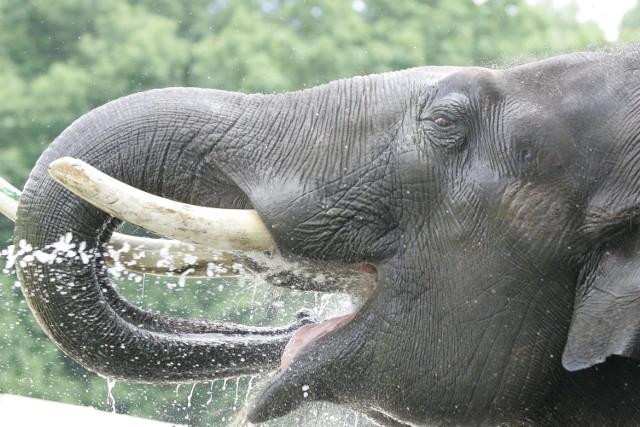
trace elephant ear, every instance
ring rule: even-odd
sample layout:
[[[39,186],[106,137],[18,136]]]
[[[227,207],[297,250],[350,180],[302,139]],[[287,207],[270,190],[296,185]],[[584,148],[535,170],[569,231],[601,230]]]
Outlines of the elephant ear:
[[[594,254],[586,264],[576,291],[573,316],[562,360],[564,367],[570,371],[583,369],[605,361],[607,357],[614,355],[640,358],[640,233],[638,223],[639,204],[638,185],[627,186],[618,181],[618,186],[608,187],[610,191],[597,195],[591,200],[586,229],[596,242]]]

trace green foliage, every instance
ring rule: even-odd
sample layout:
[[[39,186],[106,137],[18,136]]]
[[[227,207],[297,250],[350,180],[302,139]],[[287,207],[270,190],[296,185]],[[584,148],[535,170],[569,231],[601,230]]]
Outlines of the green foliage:
[[[636,6],[627,12],[624,17],[621,24],[620,29],[620,33],[619,40],[622,42],[636,42],[640,41],[640,2],[636,2]]]
[[[298,89],[353,75],[388,71],[422,65],[494,65],[529,57],[585,48],[605,43],[602,33],[595,25],[575,22],[576,6],[556,11],[547,0],[532,4],[525,0],[313,0],[197,0],[186,2],[171,0],[57,0],[0,0],[0,175],[21,188],[42,150],[73,120],[89,110],[112,99],[149,88],[172,86],[199,86],[251,92],[274,92]],[[0,275],[0,329],[0,393],[13,393],[111,409],[105,380],[87,372],[59,352],[45,336],[26,307],[11,266]],[[276,291],[258,298],[264,290],[232,282],[183,283],[175,278],[159,282],[149,276],[145,279],[121,280],[122,291],[135,303],[156,311],[195,317],[226,319],[256,324],[269,324],[291,318],[292,312],[278,303],[285,297]],[[251,378],[229,381],[178,387],[117,384],[113,392],[117,411],[190,425],[228,425],[233,413],[243,405]],[[625,18],[622,37],[629,41],[639,31],[638,7]],[[6,218],[0,218],[0,242],[10,243],[13,226]],[[293,309],[302,305],[304,300],[285,304]],[[315,304],[313,294],[305,302]]]
[[[18,147],[27,165],[31,165],[45,146],[79,115],[111,99],[148,88],[178,85],[212,87],[249,92],[272,92],[296,89],[348,76],[399,69],[425,64],[490,65],[519,57],[579,49],[604,42],[601,30],[590,24],[580,24],[575,21],[575,9],[555,10],[545,1],[531,5],[525,0],[394,1],[390,0],[318,0],[313,3],[299,0],[256,0],[244,1],[214,0],[183,2],[164,0],[115,0],[107,2],[84,0],[63,0],[52,5],[44,0],[0,0],[0,148]],[[1,162],[0,175],[20,185],[26,180],[26,170]]]

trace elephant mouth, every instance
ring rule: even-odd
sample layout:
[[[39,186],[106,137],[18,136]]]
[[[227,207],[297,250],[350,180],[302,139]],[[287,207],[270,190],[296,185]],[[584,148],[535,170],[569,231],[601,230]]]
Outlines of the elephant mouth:
[[[356,312],[328,319],[319,324],[310,324],[304,325],[296,331],[284,350],[281,360],[280,370],[283,371],[288,368],[296,357],[320,339],[338,330],[355,317]]]
[[[379,279],[379,266],[369,263],[350,264],[281,256],[266,225],[262,221],[258,212],[250,209],[233,210],[202,207],[176,202],[144,192],[112,178],[80,160],[66,157],[51,162],[48,173],[58,182],[81,198],[116,218],[136,225],[166,238],[144,238],[114,233],[109,244],[109,261],[112,266],[146,274],[181,274],[192,277],[207,277],[249,274],[269,284],[294,290],[343,293],[350,297],[352,312],[318,322],[306,313],[300,315],[309,317],[292,336],[281,357],[281,370],[286,369],[296,357],[320,339],[339,330],[356,317],[361,307],[377,290]]]

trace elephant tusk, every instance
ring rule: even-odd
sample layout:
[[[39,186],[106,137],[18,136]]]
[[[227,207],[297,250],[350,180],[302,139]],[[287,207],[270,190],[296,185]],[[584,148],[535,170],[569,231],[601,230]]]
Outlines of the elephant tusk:
[[[221,250],[258,251],[272,250],[276,245],[266,227],[255,210],[239,210],[208,208],[180,203],[150,194],[123,183],[101,172],[81,160],[65,157],[52,162],[49,166],[49,172],[54,179],[78,196],[113,216],[137,225],[165,237]]]
[[[174,240],[148,238],[114,233],[107,246],[107,261],[117,270],[124,270],[148,274],[185,275],[192,277],[210,277],[235,276],[249,272],[273,284],[293,289],[314,290],[321,286],[325,291],[350,293],[357,298],[370,294],[376,285],[377,273],[372,266],[287,260],[264,253],[276,247],[266,228],[254,210],[235,210],[208,208],[183,204],[149,194],[114,179],[81,161],[66,157],[50,163],[49,170],[53,178],[75,194],[100,209],[114,216]]]
[[[223,276],[238,275],[241,268],[230,252],[216,251],[196,245],[172,240],[141,237],[117,233],[113,233],[108,245],[108,262],[112,267],[125,269],[134,272],[160,275],[187,274],[191,277]],[[22,192],[0,177],[0,213],[15,223],[18,206]]]
[[[14,187],[1,177],[0,180],[0,213],[1,213],[11,220],[15,222],[17,210],[21,194],[21,193],[18,189]]]
[[[218,251],[198,245],[172,240],[143,237],[114,233],[107,246],[107,258],[110,265],[114,268],[142,274],[167,275],[186,275],[190,277],[211,277],[234,276],[241,274],[244,267],[237,260],[233,253],[228,251]]]

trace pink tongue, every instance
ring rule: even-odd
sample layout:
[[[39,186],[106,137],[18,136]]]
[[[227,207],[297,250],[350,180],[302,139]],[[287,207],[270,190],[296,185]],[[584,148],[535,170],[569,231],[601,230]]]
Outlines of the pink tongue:
[[[345,315],[329,319],[319,324],[308,324],[303,326],[297,330],[285,348],[281,360],[281,369],[283,370],[287,368],[295,357],[305,348],[312,343],[329,333],[335,330],[352,319],[355,315],[355,313]]]

